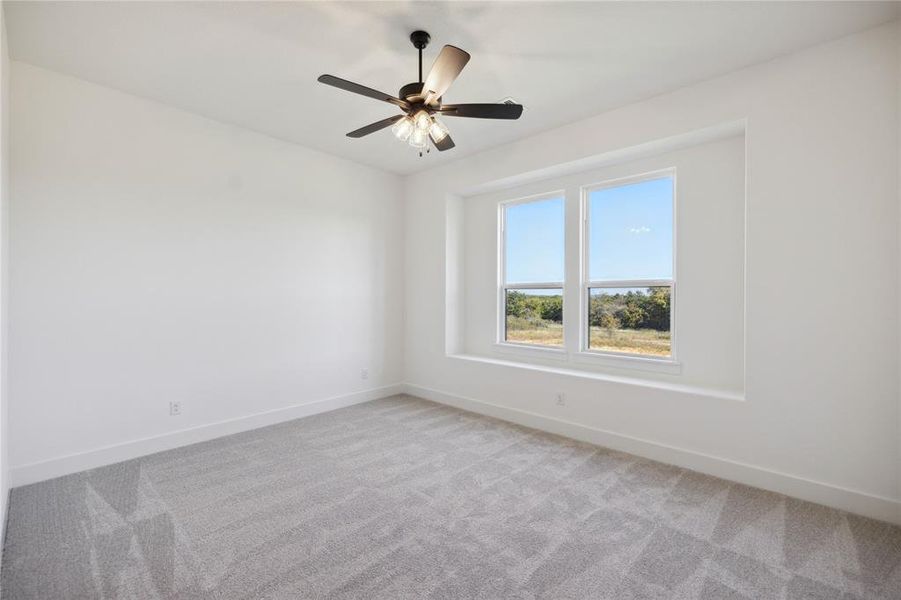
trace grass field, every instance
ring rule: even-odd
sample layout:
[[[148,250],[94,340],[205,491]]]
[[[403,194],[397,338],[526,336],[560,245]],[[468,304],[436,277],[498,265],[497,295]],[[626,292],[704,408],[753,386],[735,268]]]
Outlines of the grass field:
[[[514,317],[507,317],[506,340],[513,342],[537,344],[551,346],[563,346],[563,329],[562,324],[544,320],[535,321]]]
[[[671,352],[670,332],[650,329],[610,329],[598,327],[591,327],[589,334],[590,349],[632,353],[656,356],[669,356]]]
[[[671,350],[670,333],[649,329],[611,329],[591,326],[589,336],[591,350],[611,351],[659,356],[669,356]],[[563,324],[542,320],[537,322],[510,316],[507,323],[506,341],[563,347]]]

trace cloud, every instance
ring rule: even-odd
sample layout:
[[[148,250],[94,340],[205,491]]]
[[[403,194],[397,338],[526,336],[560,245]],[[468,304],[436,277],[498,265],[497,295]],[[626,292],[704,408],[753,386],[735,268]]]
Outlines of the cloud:
[[[640,226],[642,227],[634,227],[629,229],[630,233],[635,234],[641,234],[648,233],[652,230],[650,228],[645,226]]]

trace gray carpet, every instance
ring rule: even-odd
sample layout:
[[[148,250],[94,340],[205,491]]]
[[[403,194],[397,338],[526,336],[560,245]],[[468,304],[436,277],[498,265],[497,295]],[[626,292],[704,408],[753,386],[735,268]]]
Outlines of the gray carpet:
[[[2,571],[3,599],[162,598],[361,598],[526,599],[530,598],[829,599],[901,599],[901,529],[790,498],[504,423],[409,397],[393,397],[20,488],[12,492]]]

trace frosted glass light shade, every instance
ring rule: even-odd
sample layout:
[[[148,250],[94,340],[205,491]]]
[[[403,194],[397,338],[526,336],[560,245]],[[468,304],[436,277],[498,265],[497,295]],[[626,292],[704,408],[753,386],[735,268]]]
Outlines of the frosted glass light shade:
[[[431,125],[432,121],[428,113],[424,110],[420,110],[415,114],[413,118],[416,128],[425,131],[427,131]]]
[[[421,129],[417,127],[412,132],[408,141],[409,145],[420,150],[427,147],[428,134],[426,129]]]
[[[413,120],[409,117],[404,117],[392,126],[392,131],[397,138],[402,141],[407,141],[414,129],[414,125]]]
[[[433,140],[437,143],[442,141],[450,133],[446,126],[435,118],[429,128],[429,133]]]

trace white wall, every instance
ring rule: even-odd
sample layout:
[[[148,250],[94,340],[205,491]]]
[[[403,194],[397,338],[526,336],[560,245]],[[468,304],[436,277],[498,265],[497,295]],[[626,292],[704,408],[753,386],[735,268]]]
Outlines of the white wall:
[[[897,122],[898,128],[898,148],[899,146],[897,171],[898,175],[899,223],[898,221],[899,232],[901,232],[901,116],[900,115]],[[898,59],[897,63],[898,69],[897,92],[898,114],[901,115],[901,42],[899,41],[897,49],[898,55]],[[896,252],[899,257],[898,265],[899,269],[899,315],[901,315],[901,233],[899,233],[899,239],[896,242]],[[898,498],[901,498],[901,435],[899,435],[898,446]],[[901,390],[901,352],[899,352],[899,363],[897,372],[899,379],[899,390]],[[899,428],[899,432],[901,432],[901,393],[899,393],[899,406],[898,410]],[[901,20],[896,23],[896,35],[901,41]],[[901,327],[901,318],[899,318],[899,327]],[[901,340],[901,332],[899,332],[899,340]]]
[[[18,62],[13,62],[10,344],[11,370],[10,461],[17,484],[167,446],[169,442],[139,443],[111,453],[103,448],[334,397],[369,398],[402,381],[403,215],[399,177]],[[169,401],[182,401],[182,416],[168,416]],[[100,450],[83,460],[70,460],[73,455]],[[301,410],[269,418],[273,420],[306,413]],[[172,445],[198,438],[172,437]],[[212,429],[211,435],[242,427]]]
[[[0,6],[0,539],[4,539],[8,493],[10,486],[8,459],[8,354],[8,254],[9,226],[9,141],[9,97],[10,63],[8,52],[5,13],[5,6]]]
[[[408,178],[406,186],[406,375],[413,391],[448,402],[590,438],[663,459],[884,518],[899,520],[899,325],[898,64],[897,31],[894,24],[845,38],[613,111]],[[446,355],[445,307],[451,320],[459,319],[459,306],[446,306],[446,285],[457,286],[461,275],[445,268],[448,250],[446,198],[492,182],[725,123],[747,119],[748,245],[746,367],[746,400],[735,401],[659,386],[466,359]],[[567,393],[566,407],[554,406],[555,392]]]

